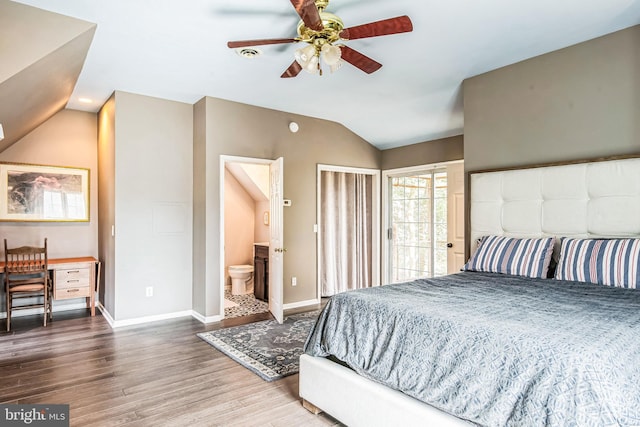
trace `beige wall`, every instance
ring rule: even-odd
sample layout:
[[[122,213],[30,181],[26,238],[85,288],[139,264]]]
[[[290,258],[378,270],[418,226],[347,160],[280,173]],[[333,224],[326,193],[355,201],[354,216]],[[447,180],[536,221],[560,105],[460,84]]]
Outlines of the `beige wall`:
[[[115,111],[113,126],[105,125],[104,129],[111,129],[112,135],[100,135],[106,139],[99,144],[113,144],[104,151],[113,152],[113,175],[100,175],[107,181],[100,186],[113,195],[113,224],[100,224],[110,232],[111,226],[115,224],[113,284],[106,278],[105,288],[114,290],[114,309],[108,313],[116,322],[151,316],[190,313],[192,305],[191,282],[192,275],[193,137],[193,105],[116,91],[113,98]],[[147,287],[153,287],[153,297],[147,297],[145,293]],[[101,237],[108,240],[112,238],[102,232]]]
[[[255,222],[255,228],[254,241],[257,243],[261,243],[268,242],[270,238],[269,234],[270,230],[269,225],[264,225],[264,215],[266,211],[270,217],[270,201],[256,201],[256,206],[255,211],[256,215]]]
[[[224,195],[225,201],[224,205],[225,211],[224,237],[225,243],[224,262],[225,260],[225,285],[230,285],[230,280],[228,272],[228,266],[233,265],[253,265],[253,248],[254,240],[256,211],[254,199],[250,196],[244,188],[229,171],[225,169]]]
[[[464,83],[464,139],[465,171],[503,167],[640,153],[640,25],[518,63],[468,79]]]
[[[48,250],[50,258],[89,256],[98,256],[98,211],[97,146],[96,142],[97,128],[97,119],[95,114],[70,110],[63,110],[8,148],[0,154],[0,161],[86,168],[90,169],[90,221],[77,223],[17,222],[0,222],[0,239],[7,239],[9,246],[33,245],[41,244],[46,236],[48,240]],[[1,304],[4,308],[4,287],[0,292]],[[54,307],[64,305],[63,302],[56,302]],[[68,301],[75,304],[78,300]]]
[[[97,236],[98,222],[97,153],[97,121],[96,114],[64,109],[0,154],[0,161],[86,168],[90,169],[90,221],[77,223],[46,223],[30,222],[18,223],[14,222],[0,223],[0,236],[7,239],[13,245],[31,244],[40,242],[47,236],[50,257],[98,256]]]
[[[115,226],[115,139],[116,135],[115,120],[115,95],[112,95],[98,113],[98,158],[99,166],[98,170],[99,224],[99,258],[102,262],[101,277],[100,301],[109,313],[115,313],[115,239],[112,235],[112,226]]]
[[[463,135],[450,137],[381,151],[382,155],[381,169],[384,170],[439,163],[464,159]]]
[[[213,98],[203,98],[194,107],[194,153],[195,225],[204,239],[199,241],[194,237],[194,293],[206,296],[205,316],[219,315],[220,307],[219,225],[220,221],[220,155],[228,155],[268,159],[284,156],[284,197],[292,200],[292,206],[284,208],[284,246],[288,249],[284,261],[284,304],[316,299],[316,235],[313,230],[316,219],[316,167],[318,163],[371,168],[379,168],[381,155],[378,150],[340,124]],[[288,129],[288,123],[293,120],[300,124],[300,132],[293,134]],[[298,286],[290,287],[291,276],[298,277]]]
[[[193,250],[192,303],[192,307],[195,312],[204,316],[207,311],[207,283],[211,283],[213,279],[211,270],[207,270],[208,260],[206,242],[213,238],[213,226],[207,226],[207,210],[214,208],[206,205],[213,202],[207,198],[207,183],[210,178],[207,169],[208,165],[206,139],[206,103],[202,100],[193,106],[193,171],[192,175],[193,185]]]

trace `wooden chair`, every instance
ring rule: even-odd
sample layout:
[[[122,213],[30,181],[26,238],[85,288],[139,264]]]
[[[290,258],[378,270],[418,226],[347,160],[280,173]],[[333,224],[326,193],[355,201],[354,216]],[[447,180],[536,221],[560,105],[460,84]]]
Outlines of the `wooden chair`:
[[[47,323],[47,317],[52,318],[52,285],[48,270],[47,239],[44,238],[44,247],[25,246],[11,249],[8,248],[6,239],[4,239],[5,257],[4,279],[5,283],[7,322],[7,331],[10,331],[11,323],[11,315],[13,310],[36,308],[42,307],[44,312],[44,327]],[[27,299],[31,299],[27,303],[13,306],[14,299]],[[36,298],[42,297],[42,303]]]

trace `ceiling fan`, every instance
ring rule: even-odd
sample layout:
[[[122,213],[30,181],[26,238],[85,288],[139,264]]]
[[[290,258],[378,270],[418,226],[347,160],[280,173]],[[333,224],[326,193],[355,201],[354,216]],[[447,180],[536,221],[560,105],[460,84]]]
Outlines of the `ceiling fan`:
[[[352,27],[346,28],[339,17],[325,10],[330,0],[290,0],[301,20],[297,28],[298,37],[292,38],[270,39],[231,41],[226,44],[230,48],[239,48],[266,45],[304,42],[308,45],[295,51],[295,60],[280,77],[285,78],[296,77],[303,68],[308,72],[321,74],[320,57],[333,71],[341,65],[343,60],[369,74],[378,70],[383,65],[351,48],[342,44],[335,44],[341,40],[350,40],[409,32],[413,30],[412,22],[406,15]]]

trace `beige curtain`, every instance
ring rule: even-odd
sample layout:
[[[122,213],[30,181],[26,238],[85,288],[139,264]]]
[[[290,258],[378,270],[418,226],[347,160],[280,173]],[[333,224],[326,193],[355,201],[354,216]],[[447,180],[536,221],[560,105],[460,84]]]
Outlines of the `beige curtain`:
[[[321,171],[320,237],[321,241],[320,256],[320,275],[322,296],[330,296],[348,290],[362,288],[371,286],[372,225],[372,175],[327,171]]]

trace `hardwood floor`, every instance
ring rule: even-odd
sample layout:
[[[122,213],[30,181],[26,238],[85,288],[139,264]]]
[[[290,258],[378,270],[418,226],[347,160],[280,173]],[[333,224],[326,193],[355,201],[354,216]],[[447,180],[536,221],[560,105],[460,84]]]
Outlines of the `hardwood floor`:
[[[55,313],[53,322],[43,328],[40,316],[12,318],[12,333],[0,333],[0,403],[23,403],[70,404],[70,425],[75,426],[315,426],[341,425],[325,414],[314,415],[303,408],[298,397],[298,374],[270,383],[264,381],[197,337],[195,333],[271,318],[267,313],[205,325],[192,318],[183,318],[112,330],[99,312],[92,318],[82,311]]]

